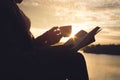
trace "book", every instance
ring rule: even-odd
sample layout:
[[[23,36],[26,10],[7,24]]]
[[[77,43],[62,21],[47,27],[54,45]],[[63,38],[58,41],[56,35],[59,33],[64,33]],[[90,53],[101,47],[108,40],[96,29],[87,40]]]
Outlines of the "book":
[[[70,38],[67,42],[64,43],[65,46],[71,46],[71,49],[75,51],[77,51],[82,48],[94,42],[95,42],[95,35],[102,30],[101,29],[101,28],[97,26],[98,27],[96,27],[89,32],[83,31],[85,30],[81,30],[76,34],[75,34],[74,38]]]

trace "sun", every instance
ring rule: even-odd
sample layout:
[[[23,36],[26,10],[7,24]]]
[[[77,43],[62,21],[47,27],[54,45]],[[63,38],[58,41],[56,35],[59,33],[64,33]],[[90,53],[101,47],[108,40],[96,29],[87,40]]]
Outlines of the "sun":
[[[80,29],[72,27],[72,32],[70,36],[70,38],[74,38],[75,34],[80,31]]]
[[[82,30],[89,31],[90,27],[88,27],[88,26],[84,24],[85,25],[81,24],[72,24],[72,32],[70,36],[71,37],[63,37],[60,41],[60,42],[64,42],[63,43],[70,39],[71,38],[75,38],[75,34],[76,34],[80,31]]]
[[[81,30],[81,29],[76,28],[78,27],[72,27],[72,32],[70,36],[68,37],[63,37],[60,42],[65,42],[71,38],[74,38],[75,34]]]

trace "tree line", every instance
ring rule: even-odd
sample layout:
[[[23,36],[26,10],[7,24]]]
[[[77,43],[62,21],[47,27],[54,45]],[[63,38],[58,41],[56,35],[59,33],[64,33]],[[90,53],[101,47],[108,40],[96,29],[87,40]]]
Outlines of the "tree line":
[[[120,55],[120,44],[115,45],[117,44],[112,44],[106,45],[96,44],[98,45],[93,45],[87,46],[82,49],[84,51],[82,52],[89,53],[102,54],[107,54],[116,55]]]

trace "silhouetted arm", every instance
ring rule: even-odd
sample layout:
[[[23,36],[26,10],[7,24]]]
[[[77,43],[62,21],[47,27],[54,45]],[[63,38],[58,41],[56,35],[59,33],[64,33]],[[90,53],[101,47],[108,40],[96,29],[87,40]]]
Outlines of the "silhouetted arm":
[[[58,31],[58,27],[54,27],[52,28],[46,32],[42,35],[38,37],[34,40],[35,44],[35,46],[42,46],[40,47],[45,46],[49,46],[59,42],[62,37],[62,36],[59,30]]]

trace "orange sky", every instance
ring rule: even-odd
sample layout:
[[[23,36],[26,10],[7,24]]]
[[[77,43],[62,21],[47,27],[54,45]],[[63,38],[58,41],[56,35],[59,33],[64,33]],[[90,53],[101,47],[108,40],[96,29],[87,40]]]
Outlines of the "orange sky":
[[[25,0],[19,5],[20,7],[30,19],[31,21],[31,31],[35,37],[38,36],[47,30],[48,30],[52,27],[55,26],[72,25],[75,32],[75,30],[78,30],[83,29],[87,31],[89,31],[93,28],[97,26],[99,26],[103,29],[102,30],[99,34],[96,35],[96,42],[94,43],[109,44],[120,44],[120,6],[120,0]]]

